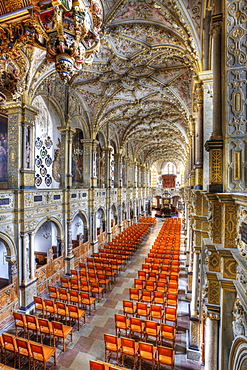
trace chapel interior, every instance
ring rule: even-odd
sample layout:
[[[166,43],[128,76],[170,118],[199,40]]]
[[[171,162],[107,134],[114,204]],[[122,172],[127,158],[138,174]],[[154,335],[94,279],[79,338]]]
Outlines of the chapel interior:
[[[247,170],[247,113],[247,0],[0,0],[0,369],[110,370],[171,369],[241,370],[247,368]]]

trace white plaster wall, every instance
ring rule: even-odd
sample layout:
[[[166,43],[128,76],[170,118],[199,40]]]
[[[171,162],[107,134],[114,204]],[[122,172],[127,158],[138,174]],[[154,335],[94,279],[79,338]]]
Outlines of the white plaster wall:
[[[75,217],[72,225],[72,240],[77,240],[77,235],[80,234],[84,235],[84,224],[80,216],[79,215]],[[78,225],[79,222],[81,226],[76,226],[76,224]]]
[[[6,248],[3,242],[0,241],[0,277],[6,279],[10,278],[9,277],[8,270],[8,261],[7,263],[5,258],[6,254]]]

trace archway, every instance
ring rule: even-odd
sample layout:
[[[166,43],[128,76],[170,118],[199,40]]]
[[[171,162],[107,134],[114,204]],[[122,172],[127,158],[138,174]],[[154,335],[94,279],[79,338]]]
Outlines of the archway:
[[[235,338],[232,344],[231,351],[230,350],[229,363],[228,370],[245,370],[247,367],[247,339],[244,335],[240,335]]]
[[[105,211],[101,208],[99,208],[96,212],[96,225],[97,235],[101,234],[100,233],[105,231]]]
[[[7,236],[3,233],[0,232],[0,289],[1,289],[8,285],[12,283],[12,270],[11,268],[16,261],[16,249],[12,240]]]
[[[35,263],[37,267],[47,264],[47,259],[50,258],[54,259],[61,256],[62,252],[61,247],[61,238],[60,231],[58,225],[54,221],[49,219],[45,221],[40,225],[35,234],[34,239],[34,253]]]
[[[72,224],[72,237],[73,247],[78,246],[80,241],[84,243],[88,241],[88,222],[86,216],[82,213],[78,213],[74,218]]]

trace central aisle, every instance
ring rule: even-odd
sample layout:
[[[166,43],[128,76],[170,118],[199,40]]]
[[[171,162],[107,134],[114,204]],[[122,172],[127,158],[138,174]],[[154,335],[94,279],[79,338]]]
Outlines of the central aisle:
[[[56,369],[63,370],[89,370],[89,360],[104,360],[104,333],[115,335],[115,321],[114,316],[116,313],[123,314],[122,303],[124,299],[129,300],[129,288],[133,287],[134,280],[137,276],[137,271],[140,270],[143,263],[162,226],[164,221],[158,219],[156,225],[152,226],[150,233],[135,254],[125,270],[118,277],[116,283],[112,285],[112,290],[106,294],[104,298],[97,304],[97,309],[93,312],[91,316],[87,317],[87,322],[80,330],[73,333],[73,341],[68,347],[66,351],[61,353],[58,357]],[[178,315],[178,331],[175,344],[176,355],[175,357],[176,369],[201,369],[197,362],[186,361],[185,350],[186,352],[186,331],[188,328],[189,319],[188,312],[188,304],[185,300],[185,289],[187,284],[185,275],[182,268],[180,274],[182,278],[179,282],[179,296]],[[142,368],[149,369],[148,365]],[[181,250],[183,253],[183,245],[181,245]],[[182,255],[182,266],[184,255]]]

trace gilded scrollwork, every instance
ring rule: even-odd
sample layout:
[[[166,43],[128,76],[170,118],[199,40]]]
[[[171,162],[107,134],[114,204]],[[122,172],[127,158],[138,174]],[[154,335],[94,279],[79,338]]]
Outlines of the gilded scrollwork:
[[[238,297],[235,301],[233,310],[232,315],[233,315],[233,319],[232,323],[234,336],[238,336],[241,335],[245,336],[247,332],[247,322],[246,313],[243,307],[239,298]]]

